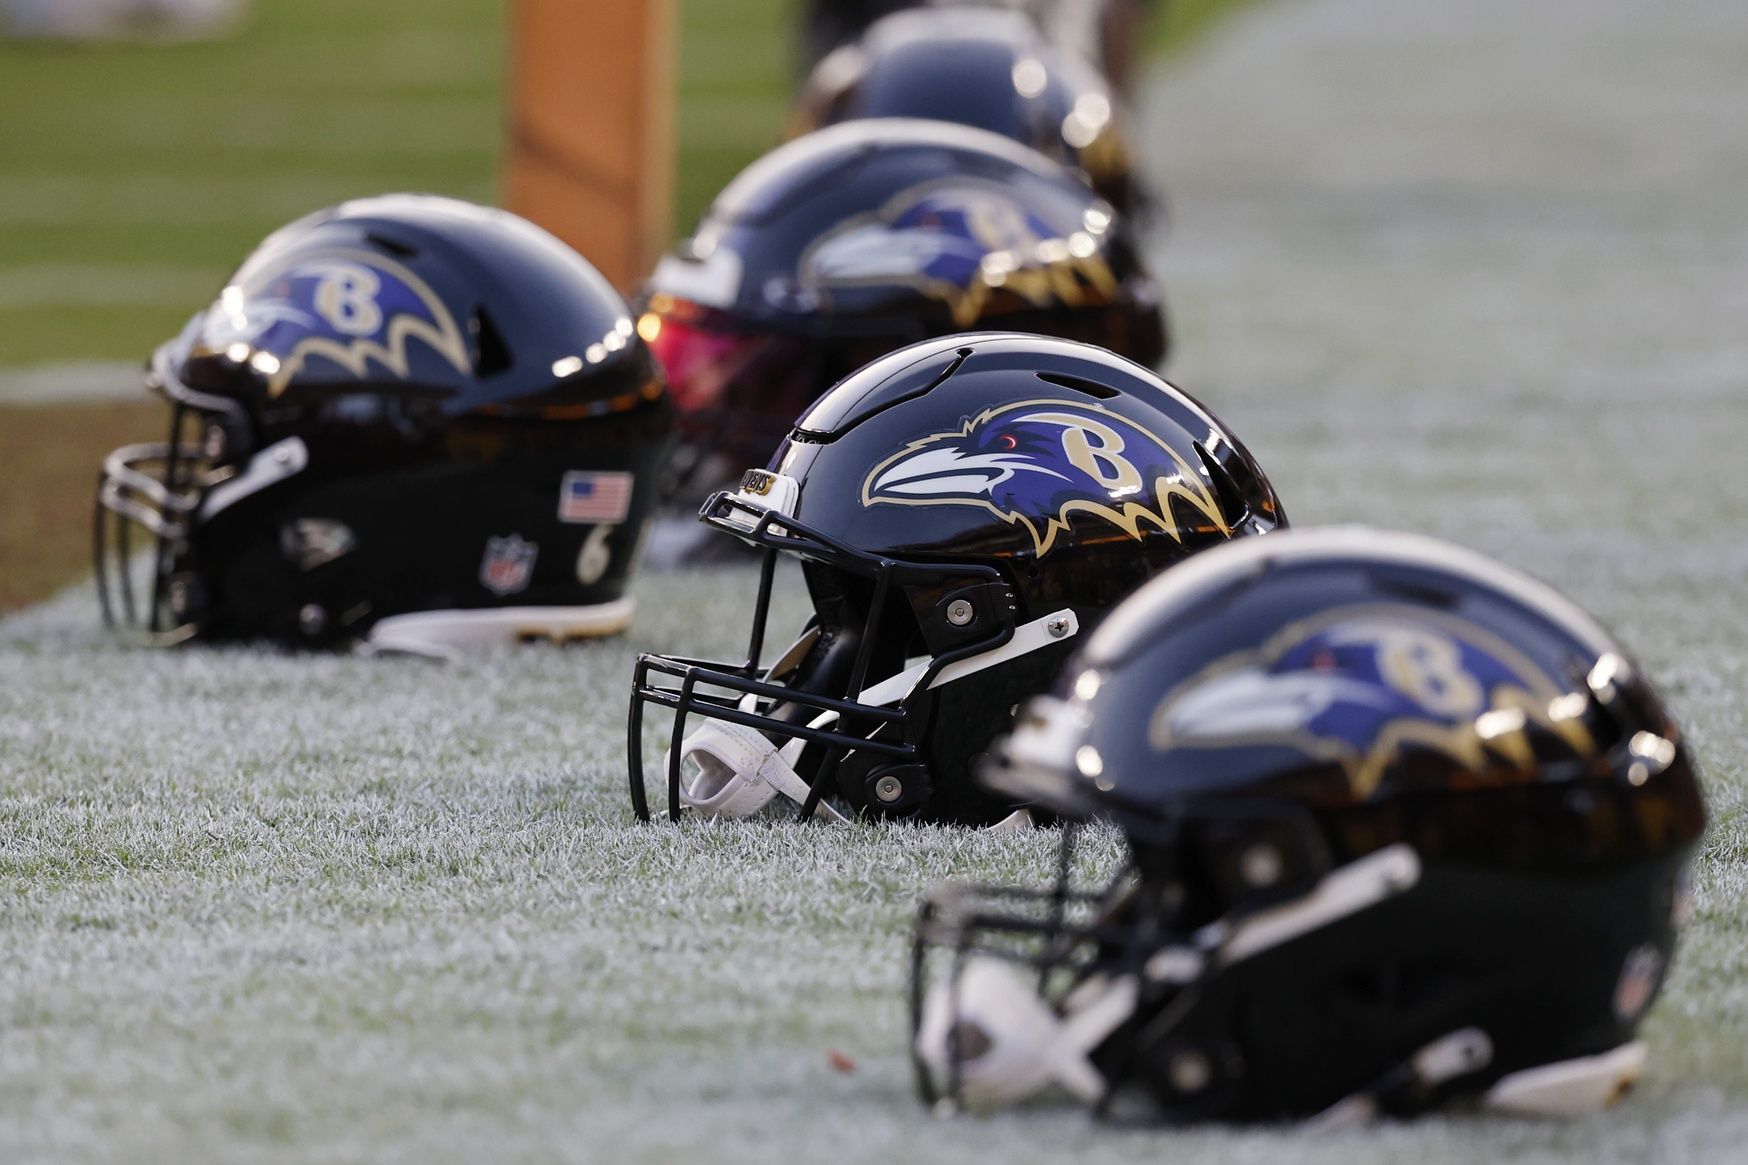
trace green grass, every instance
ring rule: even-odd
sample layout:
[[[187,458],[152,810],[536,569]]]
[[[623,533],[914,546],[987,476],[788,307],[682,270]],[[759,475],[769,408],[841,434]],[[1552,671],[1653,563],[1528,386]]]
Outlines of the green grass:
[[[473,0],[257,0],[242,33],[231,41],[166,47],[127,46],[69,47],[0,42],[0,367],[89,358],[139,359],[205,301],[235,263],[270,230],[298,214],[356,195],[414,188],[485,201],[496,198],[502,124],[501,83],[505,53],[502,5]],[[728,178],[777,140],[794,69],[790,23],[798,0],[685,0],[680,51],[676,230],[691,225]],[[1154,48],[1190,42],[1220,10],[1246,0],[1173,0],[1153,29]]]
[[[63,47],[0,42],[0,299],[0,366],[89,358],[138,359],[205,301],[228,270],[266,233],[291,217],[354,195],[415,188],[486,201],[495,198],[502,135],[503,6],[470,0],[258,0],[243,33],[232,41],[169,47]],[[782,112],[788,46],[780,28],[787,0],[693,0],[686,4],[682,59],[681,164],[676,219],[690,222],[724,181],[772,141]]]
[[[256,4],[244,33],[233,41],[172,47],[0,45],[0,190],[0,366],[85,358],[139,359],[206,299],[229,268],[273,226],[305,211],[360,193],[420,187],[477,199],[491,199],[497,147],[502,40],[498,7],[464,0],[280,0]]]
[[[1155,6],[1160,10],[1150,23],[1147,34],[1149,49],[1156,54],[1174,56],[1189,52],[1224,19],[1239,9],[1254,5],[1257,0],[1165,0]]]

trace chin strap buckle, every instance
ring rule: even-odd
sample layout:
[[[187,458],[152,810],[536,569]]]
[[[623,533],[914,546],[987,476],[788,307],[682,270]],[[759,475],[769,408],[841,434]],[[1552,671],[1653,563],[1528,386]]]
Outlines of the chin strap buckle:
[[[792,767],[805,742],[795,740],[780,749],[755,728],[713,719],[688,735],[680,745],[681,754],[680,801],[699,814],[735,818],[757,815],[780,794],[799,805],[805,802],[810,791],[807,783]],[[838,811],[822,801],[817,811],[833,821],[846,821]]]
[[[1081,998],[1068,1014],[1059,1018],[1039,994],[1025,984],[1009,966],[988,958],[968,959],[956,979],[932,984],[926,996],[914,1043],[917,1055],[932,1075],[948,1083],[943,1091],[952,1099],[978,1108],[1016,1103],[1056,1084],[1088,1105],[1101,1099],[1107,1082],[1090,1061],[1088,1054],[1133,1014],[1140,993],[1135,977],[1107,980],[1102,989]]]

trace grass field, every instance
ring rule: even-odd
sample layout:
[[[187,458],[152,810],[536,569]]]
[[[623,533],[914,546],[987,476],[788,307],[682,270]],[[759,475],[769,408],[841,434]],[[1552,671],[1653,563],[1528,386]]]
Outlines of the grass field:
[[[568,650],[534,648],[445,668],[408,660],[308,659],[260,650],[126,651],[100,633],[87,588],[0,620],[0,1162],[704,1161],[1218,1163],[1736,1162],[1748,1140],[1748,518],[1742,322],[1748,294],[1739,113],[1748,101],[1748,20],[1735,0],[1700,0],[1651,15],[1634,1],[1305,0],[1253,10],[1159,81],[1144,112],[1155,164],[1172,194],[1173,236],[1158,252],[1182,341],[1173,374],[1217,409],[1269,470],[1297,524],[1363,520],[1447,536],[1533,571],[1589,606],[1636,650],[1691,733],[1713,809],[1692,918],[1666,996],[1645,1028],[1654,1058],[1641,1090],[1613,1111],[1568,1123],[1456,1116],[1314,1136],[1293,1129],[1164,1133],[1096,1129],[1072,1111],[937,1122],[912,1100],[903,1053],[903,943],[919,889],[939,877],[1038,878],[1054,840],[898,828],[634,827],[621,773],[626,689],[636,650],[735,651],[754,580],[743,571],[642,575],[640,622],[624,640]],[[0,281],[4,364],[36,360],[31,286],[5,272],[69,262],[110,263],[73,220],[92,207],[91,230],[155,249],[160,225],[200,242],[200,209],[162,193],[130,210],[130,174],[202,173],[195,156],[115,148],[110,179],[58,101],[104,113],[94,81],[0,49],[0,92],[69,139],[0,118]],[[490,99],[491,83],[465,63],[493,33],[471,4],[330,5],[372,48],[354,59],[310,30],[319,6],[261,6],[312,54],[413,86],[392,99],[428,111]],[[214,229],[240,234],[189,266],[214,278],[252,235],[221,212],[281,196],[237,158],[212,163]],[[781,70],[782,51],[715,7],[723,50],[686,49],[693,68],[756,104],[728,54]],[[40,347],[41,359],[139,355],[160,333],[151,305],[97,299],[93,318],[115,322],[113,349]],[[454,92],[382,66],[400,43],[378,16],[416,11]],[[0,407],[0,467],[58,464],[47,425]],[[33,149],[67,159],[46,186],[8,169]],[[192,94],[223,91],[212,74],[161,79]],[[477,143],[477,185],[443,188],[489,195],[490,150]],[[141,266],[182,269],[183,251],[167,246]],[[89,288],[132,286],[107,267]],[[792,579],[779,623],[800,617]],[[438,164],[408,141],[409,169]],[[56,413],[94,429],[91,408]],[[491,134],[495,114],[459,120]]]

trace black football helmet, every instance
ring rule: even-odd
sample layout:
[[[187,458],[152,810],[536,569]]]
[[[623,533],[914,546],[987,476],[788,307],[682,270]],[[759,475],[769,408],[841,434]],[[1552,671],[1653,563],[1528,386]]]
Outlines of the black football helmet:
[[[935,0],[805,0],[798,28],[800,72],[805,75],[833,50],[859,38],[870,25],[885,15]]]
[[[1285,524],[1274,490],[1242,444],[1201,405],[1132,362],[1084,344],[1013,333],[976,333],[921,343],[890,354],[843,381],[798,419],[767,470],[748,471],[737,492],[718,492],[703,507],[701,520],[766,552],[748,656],[740,665],[645,654],[635,669],[629,731],[631,792],[637,816],[648,818],[641,730],[646,704],[675,710],[666,766],[667,811],[745,817],[783,795],[810,814],[889,816],[972,824],[991,824],[1015,811],[1015,799],[973,787],[970,768],[1022,699],[1043,690],[1084,629],[1143,580],[1211,546]],[[767,667],[761,661],[773,572],[779,553],[799,559],[815,612],[796,642]]]
[[[722,192],[693,237],[662,259],[645,286],[638,328],[663,364],[683,422],[673,490],[686,497],[732,482],[744,467],[765,463],[795,417],[832,384],[864,364],[907,343],[987,326],[1093,341],[1151,367],[1166,353],[1158,289],[1143,270],[1125,221],[1071,173],[1043,156],[998,135],[965,126],[910,119],[872,119],[833,126],[791,141],[752,165]]]
[[[1677,725],[1618,644],[1566,599],[1484,557],[1422,537],[1349,529],[1290,532],[1213,551],[1151,583],[1111,614],[1061,674],[1052,695],[1033,700],[982,776],[995,791],[1040,803],[1066,818],[1111,821],[1127,840],[1127,865],[1102,893],[1070,888],[1068,843],[1055,887],[945,888],[924,901],[913,977],[914,1048],[924,1100],[1000,1105],[1059,1088],[1111,1113],[1176,1121],[1407,1115],[1458,1097],[1521,1112],[1576,1112],[1609,1102],[1636,1076],[1645,1054],[1634,1033],[1664,979],[1685,899],[1686,872],[1705,824],[1701,790]]]
[[[1021,11],[999,8],[933,7],[902,10],[874,22],[859,40],[836,49],[815,67],[797,98],[790,125],[791,134],[859,118],[925,118],[971,125],[1018,141],[1083,174],[1096,191],[1125,215],[1137,209],[1130,148],[1120,127],[1111,90],[1091,65],[1052,46],[1034,21]]]
[[[623,300],[587,262],[548,233],[508,213],[437,196],[395,195],[349,202],[302,218],[267,237],[182,333],[153,354],[147,383],[172,406],[168,441],[119,448],[104,461],[97,494],[94,540],[99,592],[106,620],[139,626],[158,643],[200,638],[268,638],[309,646],[362,640],[379,647],[433,651],[533,637],[561,639],[617,632],[632,616],[626,587],[673,434],[673,413],[660,373]],[[148,554],[135,558],[134,525],[143,527]]]

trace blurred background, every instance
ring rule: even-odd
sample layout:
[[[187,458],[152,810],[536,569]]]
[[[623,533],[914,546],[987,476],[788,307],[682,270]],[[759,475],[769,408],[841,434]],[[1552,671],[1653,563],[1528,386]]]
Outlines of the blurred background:
[[[16,34],[49,31],[93,7],[129,15],[83,28],[84,38],[8,35],[0,45],[0,611],[44,597],[87,572],[89,496],[100,456],[124,441],[162,438],[163,408],[141,390],[138,370],[149,353],[211,299],[233,266],[272,229],[308,211],[358,195],[410,189],[498,202],[504,151],[507,4],[475,0],[139,0],[0,0],[0,26]],[[797,74],[801,0],[680,0],[673,233],[690,226],[730,177],[778,140]],[[1182,49],[1243,0],[1172,0],[1156,7],[1139,51],[1153,56]]]

